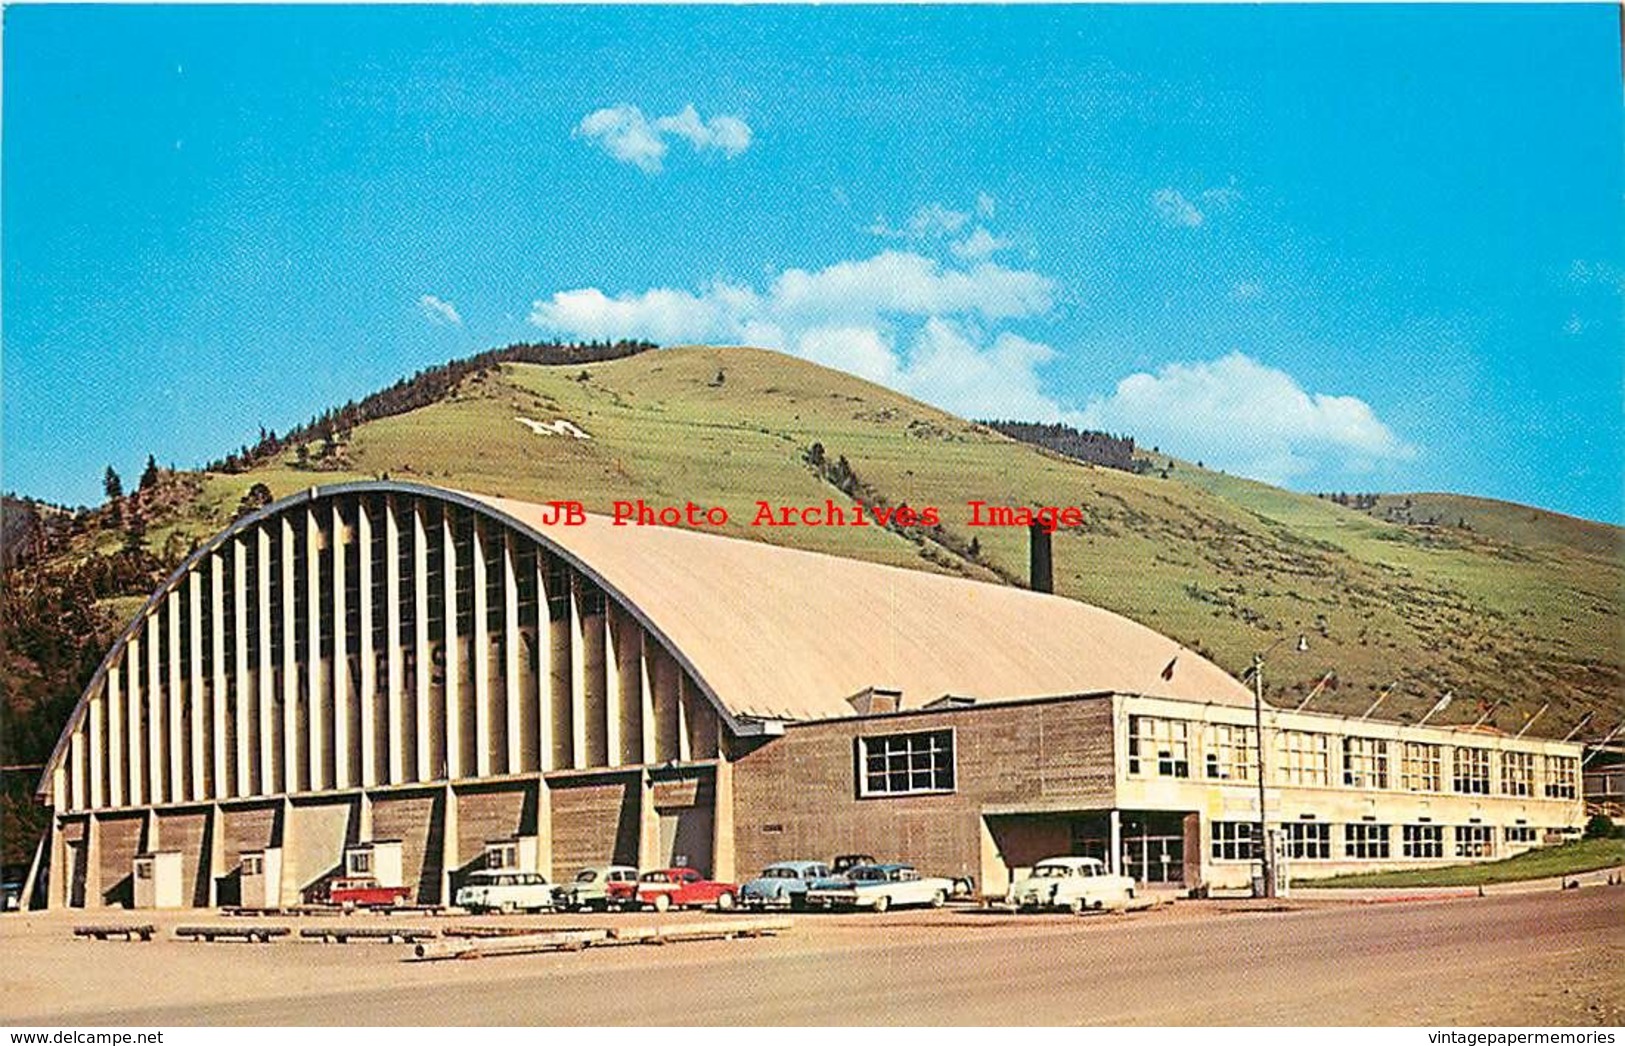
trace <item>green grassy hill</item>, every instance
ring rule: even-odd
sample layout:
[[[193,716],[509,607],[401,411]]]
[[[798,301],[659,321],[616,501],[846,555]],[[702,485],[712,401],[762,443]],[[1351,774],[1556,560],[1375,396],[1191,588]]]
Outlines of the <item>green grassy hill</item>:
[[[1265,674],[1272,698],[1294,703],[1330,668],[1340,683],[1314,700],[1317,708],[1360,712],[1384,685],[1403,680],[1379,715],[1416,718],[1447,688],[1460,697],[1437,722],[1476,719],[1478,699],[1507,701],[1494,721],[1510,729],[1550,699],[1536,733],[1564,732],[1589,707],[1611,720],[1623,706],[1620,529],[1481,499],[1411,495],[1429,513],[1467,517],[1468,527],[1397,524],[1322,500],[1176,462],[1169,479],[1090,467],[1023,444],[866,382],[779,354],[745,349],[682,348],[583,366],[505,365],[465,381],[449,398],[423,409],[358,426],[333,456],[296,469],[294,453],[242,475],[205,475],[193,506],[150,530],[149,542],[208,533],[227,522],[248,486],[264,481],[278,497],[311,484],[382,475],[530,499],[576,498],[605,513],[616,499],[725,506],[736,536],[995,581],[1026,576],[1026,533],[966,527],[968,498],[994,503],[1082,505],[1088,525],[1056,536],[1056,586],[1061,594],[1097,603],[1170,634],[1236,672],[1280,635],[1308,635],[1309,653],[1279,647]],[[798,504],[848,500],[805,461],[815,441],[831,460],[844,456],[866,488],[895,504],[939,505],[948,541],[916,540],[879,528],[749,527],[757,499]],[[535,433],[515,419],[569,420],[591,435],[590,441]],[[975,561],[962,553],[974,536],[980,547]]]

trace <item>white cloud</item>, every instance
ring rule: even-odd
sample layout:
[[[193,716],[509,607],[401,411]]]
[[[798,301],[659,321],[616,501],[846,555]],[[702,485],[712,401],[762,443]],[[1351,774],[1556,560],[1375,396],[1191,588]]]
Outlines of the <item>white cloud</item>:
[[[841,261],[817,270],[788,269],[760,288],[720,281],[696,291],[668,288],[611,296],[594,287],[558,292],[533,304],[530,321],[552,333],[583,338],[645,337],[662,343],[709,342],[774,348],[831,366],[961,413],[1056,420],[1065,412],[1041,391],[1038,368],[1054,356],[1049,347],[1006,331],[986,331],[986,324],[1041,315],[1050,308],[1055,286],[1046,276],[985,261],[954,268],[914,253],[889,251],[864,259]]]
[[[1209,362],[1167,364],[1154,374],[1136,373],[1120,381],[1112,395],[1092,400],[1081,415],[1089,427],[1133,434],[1142,445],[1156,445],[1212,466],[1277,484],[1328,465],[1363,472],[1382,462],[1413,459],[1416,449],[1402,442],[1359,398],[1308,393],[1289,375],[1237,352]]]
[[[950,249],[955,256],[967,260],[985,258],[1010,246],[1010,241],[994,236],[983,226],[978,225],[966,238],[953,242]]]
[[[980,192],[977,197],[976,204],[977,216],[984,219],[990,219],[995,215],[996,201],[991,195],[985,192]]]
[[[1241,193],[1233,181],[1226,186],[1204,189],[1200,195],[1205,202],[1221,208],[1226,208],[1241,200]]]
[[[704,120],[691,103],[675,114],[648,119],[638,107],[623,103],[612,107],[598,109],[584,117],[574,130],[574,134],[594,141],[612,157],[622,162],[630,163],[651,174],[660,171],[668,151],[667,136],[685,140],[698,152],[715,150],[732,159],[750,147],[753,131],[742,119],[731,115],[718,115]]]
[[[1263,295],[1263,286],[1260,282],[1252,280],[1244,280],[1236,283],[1232,286],[1230,294],[1231,299],[1238,302],[1254,301]]]
[[[417,303],[420,310],[430,323],[443,326],[461,326],[463,320],[453,304],[433,295],[424,294]]]
[[[1197,227],[1204,223],[1204,216],[1201,211],[1176,189],[1165,187],[1154,192],[1151,197],[1151,201],[1156,211],[1165,223],[1172,226]]]

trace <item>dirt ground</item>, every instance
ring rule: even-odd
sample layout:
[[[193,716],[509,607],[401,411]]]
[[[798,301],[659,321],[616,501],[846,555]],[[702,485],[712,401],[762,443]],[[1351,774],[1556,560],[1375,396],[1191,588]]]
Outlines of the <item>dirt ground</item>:
[[[0,1023],[15,1026],[686,1024],[1523,1025],[1597,1026],[1625,1024],[1625,886],[1391,904],[1194,902],[1132,915],[1046,916],[959,910],[795,916],[793,931],[778,937],[428,963],[403,961],[411,950],[401,944],[201,944],[176,941],[166,932],[175,925],[231,922],[215,913],[74,912],[0,917]],[[460,918],[353,915],[344,925],[527,924],[538,929],[655,922],[653,914]],[[81,941],[70,937],[76,923],[152,921],[165,931],[152,943]],[[264,920],[303,929],[311,920]]]

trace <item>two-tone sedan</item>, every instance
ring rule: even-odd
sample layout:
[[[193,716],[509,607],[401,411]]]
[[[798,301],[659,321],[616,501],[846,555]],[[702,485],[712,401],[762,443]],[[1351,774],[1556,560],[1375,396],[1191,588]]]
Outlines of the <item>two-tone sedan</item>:
[[[612,884],[610,903],[619,903],[624,907],[650,907],[661,913],[674,908],[714,906],[719,912],[735,908],[739,892],[738,884],[710,880],[693,868],[681,867],[644,872],[629,891],[624,884]]]
[[[561,909],[587,910],[591,909],[606,910],[615,900],[611,890],[624,888],[628,896],[638,877],[638,869],[625,865],[611,865],[581,869],[572,882],[560,885],[554,890],[555,906]]]
[[[891,907],[914,906],[942,907],[955,891],[955,883],[950,879],[939,877],[923,877],[909,864],[878,864],[850,868],[844,876],[816,881],[808,888],[807,901],[808,907],[839,908],[868,908],[883,913]]]
[[[1006,902],[1018,910],[1041,908],[1064,909],[1080,915],[1084,911],[1124,907],[1134,896],[1134,880],[1126,876],[1111,874],[1103,862],[1094,857],[1068,857],[1045,858],[1034,865],[1030,873],[1012,884]]]
[[[798,911],[805,908],[807,892],[813,882],[830,877],[829,867],[821,861],[785,861],[768,865],[758,877],[745,882],[741,887],[739,899],[743,907],[758,908],[788,907]]]

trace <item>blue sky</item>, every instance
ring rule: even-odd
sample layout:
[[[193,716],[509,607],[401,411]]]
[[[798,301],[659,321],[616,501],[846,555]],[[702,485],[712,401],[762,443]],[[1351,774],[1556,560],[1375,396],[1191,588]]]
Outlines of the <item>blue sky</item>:
[[[1449,490],[1506,498],[1618,523],[1624,518],[1625,202],[1618,11],[1593,7],[626,8],[304,8],[12,7],[5,10],[3,161],[3,486],[66,503],[95,503],[107,463],[133,480],[147,454],[186,467],[447,358],[515,340],[614,336],[767,345],[845,368],[966,415],[1055,418],[1134,435],[1145,445],[1303,490]]]

